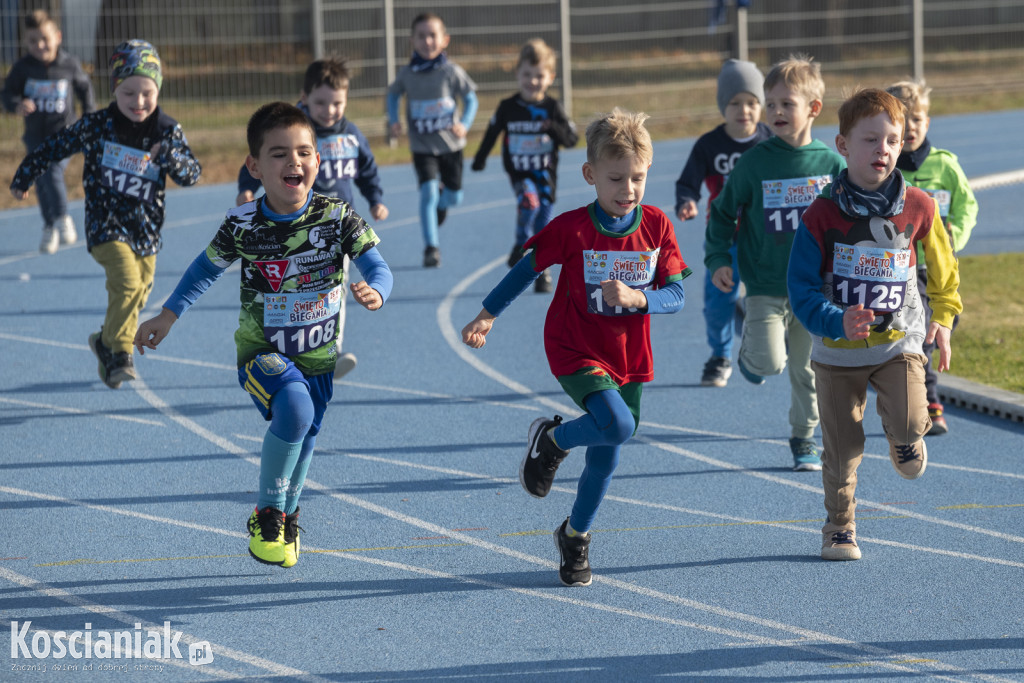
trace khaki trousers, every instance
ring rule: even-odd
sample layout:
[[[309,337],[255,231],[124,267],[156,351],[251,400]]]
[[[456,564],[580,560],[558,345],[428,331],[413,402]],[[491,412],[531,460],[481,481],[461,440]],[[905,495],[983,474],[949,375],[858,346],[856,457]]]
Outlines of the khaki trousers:
[[[825,495],[825,506],[832,528],[855,528],[857,469],[862,459],[865,440],[863,424],[868,384],[876,390],[876,407],[889,443],[899,445],[917,443],[930,428],[925,387],[924,357],[918,354],[901,354],[879,365],[851,367],[834,366],[811,362],[815,375],[823,444],[822,461],[822,477]]]
[[[114,352],[132,352],[134,339],[138,326],[138,314],[145,306],[152,287],[155,273],[156,255],[138,256],[126,242],[110,241],[93,247],[91,253],[94,259],[105,271],[108,297],[107,310],[102,331],[102,342]]]

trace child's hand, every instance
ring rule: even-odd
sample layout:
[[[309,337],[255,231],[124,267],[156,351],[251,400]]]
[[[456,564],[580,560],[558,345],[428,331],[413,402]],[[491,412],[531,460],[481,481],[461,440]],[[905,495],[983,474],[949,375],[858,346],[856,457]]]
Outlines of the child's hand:
[[[16,107],[15,112],[18,116],[25,117],[35,112],[37,108],[34,101],[30,98],[23,98]]]
[[[24,191],[13,188],[11,188],[11,194],[15,199],[20,201],[24,199],[28,195],[27,191]]]
[[[455,122],[452,126],[451,130],[454,135],[459,138],[465,138],[467,134],[467,129],[463,123],[459,122]]]
[[[240,192],[236,198],[236,206],[240,206],[243,204],[253,201],[256,198],[253,192],[249,190],[245,190]]]
[[[601,282],[602,294],[604,301],[610,306],[620,307],[626,309],[647,309],[647,300],[643,292],[631,288],[620,280],[605,280]]]
[[[383,221],[388,217],[389,211],[387,207],[381,203],[373,205],[370,209],[371,215],[375,221]]]
[[[389,130],[391,137],[395,139],[399,138],[402,134],[402,127],[400,122],[397,122],[390,124]]]
[[[928,331],[925,342],[927,344],[935,343],[939,351],[939,361],[935,368],[939,373],[949,369],[951,358],[951,349],[950,342],[951,330],[935,322],[931,322]]]
[[[383,299],[379,293],[364,281],[351,284],[350,289],[356,302],[371,311],[379,309],[383,304]]]
[[[733,278],[733,271],[731,266],[722,266],[716,270],[712,276],[712,284],[724,293],[730,293],[735,285]]]
[[[150,149],[150,155],[151,159],[155,161],[159,156],[161,152],[163,146],[163,142],[156,142]]]
[[[486,336],[492,328],[495,317],[489,313],[486,309],[482,309],[475,319],[463,328],[462,333],[462,339],[464,343],[472,348],[478,349],[483,347],[486,343]]]
[[[166,337],[177,318],[177,316],[165,307],[157,316],[140,324],[139,328],[133,342],[140,354],[144,356],[145,348],[155,349]]]
[[[689,200],[680,206],[677,216],[682,222],[693,218],[698,214],[697,204],[693,200]]]
[[[863,304],[857,304],[846,309],[843,315],[843,326],[846,339],[851,340],[857,340],[866,339],[870,333],[870,327],[875,317],[874,311],[869,310],[865,310]]]

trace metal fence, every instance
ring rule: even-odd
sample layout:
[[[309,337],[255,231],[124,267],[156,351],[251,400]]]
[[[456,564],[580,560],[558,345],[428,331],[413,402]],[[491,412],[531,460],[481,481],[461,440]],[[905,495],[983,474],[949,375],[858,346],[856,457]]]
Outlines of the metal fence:
[[[27,11],[41,6],[59,15],[66,49],[79,57],[93,73],[98,102],[107,102],[106,58],[118,42],[136,36],[155,43],[166,65],[162,103],[190,131],[236,126],[255,106],[268,100],[297,98],[305,65],[317,55],[346,55],[354,72],[348,113],[371,136],[384,134],[384,91],[396,70],[408,59],[411,20],[426,7],[444,17],[451,37],[450,56],[465,67],[480,87],[481,115],[489,113],[498,98],[515,91],[514,64],[521,43],[539,35],[560,52],[560,72],[554,88],[578,121],[617,105],[652,113],[652,126],[684,119],[716,119],[714,87],[721,61],[740,54],[765,67],[792,52],[807,53],[821,62],[828,89],[826,100],[837,100],[846,84],[877,85],[916,74],[925,76],[936,91],[932,99],[974,97],[981,93],[1020,98],[1024,92],[1024,0],[754,0],[742,10],[727,0],[643,0],[626,5],[619,0],[431,0],[323,0],[0,0],[0,65],[6,70],[20,54],[21,19]],[[0,118],[0,146],[20,138],[20,121],[5,115]]]

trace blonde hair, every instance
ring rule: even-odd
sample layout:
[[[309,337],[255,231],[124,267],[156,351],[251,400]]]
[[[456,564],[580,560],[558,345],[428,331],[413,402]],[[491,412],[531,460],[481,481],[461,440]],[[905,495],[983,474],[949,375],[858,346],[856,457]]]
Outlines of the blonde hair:
[[[602,159],[620,159],[634,156],[649,164],[653,158],[653,147],[650,135],[643,123],[650,117],[642,112],[631,112],[615,107],[610,114],[603,114],[587,126],[585,134],[587,145],[587,161],[592,164]]]
[[[764,82],[765,93],[780,83],[794,90],[804,97],[809,101],[823,101],[825,88],[824,82],[821,76],[820,64],[813,61],[813,57],[802,54],[796,54],[788,57],[776,63],[771,69]]]
[[[900,100],[907,110],[908,114],[918,111],[928,112],[930,105],[930,93],[933,89],[926,86],[924,81],[914,81],[909,80],[897,82],[886,88],[887,92]]]
[[[839,132],[843,137],[848,136],[852,128],[861,120],[884,112],[901,131],[901,139],[905,120],[904,106],[898,99],[888,92],[880,89],[863,89],[856,92],[844,101],[838,110]]]
[[[516,65],[517,71],[524,63],[534,66],[539,66],[554,75],[556,67],[556,58],[554,50],[541,38],[533,38],[525,43],[520,51],[518,61]]]

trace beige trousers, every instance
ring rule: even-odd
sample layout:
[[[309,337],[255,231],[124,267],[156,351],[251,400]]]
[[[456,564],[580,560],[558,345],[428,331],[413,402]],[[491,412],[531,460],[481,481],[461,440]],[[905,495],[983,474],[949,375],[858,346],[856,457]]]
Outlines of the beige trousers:
[[[102,342],[115,353],[123,351],[131,353],[134,339],[138,326],[138,314],[145,306],[153,285],[155,271],[156,255],[138,256],[126,242],[110,241],[93,247],[91,253],[95,261],[101,265],[105,272],[108,297],[107,309],[102,332]]]

